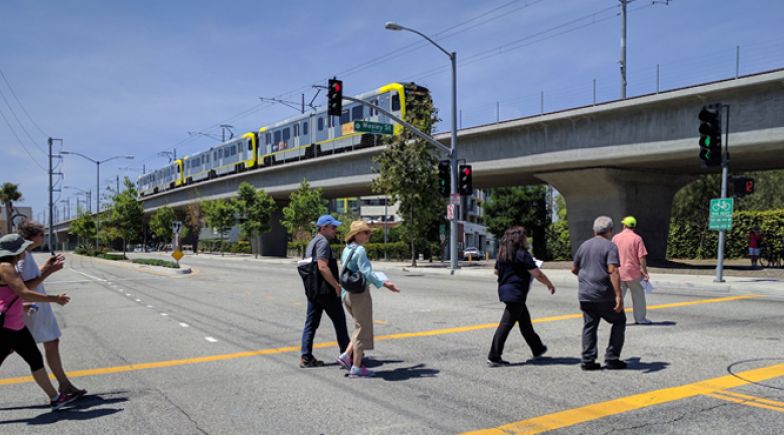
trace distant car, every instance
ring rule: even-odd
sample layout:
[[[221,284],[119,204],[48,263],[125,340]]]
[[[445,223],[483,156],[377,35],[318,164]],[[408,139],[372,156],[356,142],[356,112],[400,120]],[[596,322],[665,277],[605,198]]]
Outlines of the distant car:
[[[463,256],[465,260],[468,260],[469,258],[473,260],[479,260],[483,259],[483,255],[481,251],[480,252],[478,248],[473,247],[469,247],[464,250]]]

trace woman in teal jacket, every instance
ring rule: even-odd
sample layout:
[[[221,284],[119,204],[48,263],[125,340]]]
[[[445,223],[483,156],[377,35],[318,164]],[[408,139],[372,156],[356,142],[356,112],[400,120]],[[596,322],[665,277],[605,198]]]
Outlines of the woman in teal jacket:
[[[358,293],[351,293],[342,288],[341,294],[344,304],[354,320],[355,326],[350,343],[345,352],[337,358],[337,362],[344,368],[348,370],[350,378],[374,376],[373,372],[362,366],[362,359],[365,351],[372,350],[374,345],[373,332],[372,300],[369,286],[371,282],[376,288],[385,287],[391,291],[397,293],[401,290],[390,280],[382,281],[372,270],[372,266],[363,245],[370,240],[371,229],[364,221],[353,221],[350,230],[345,239],[347,244],[342,254],[341,263],[352,272],[359,272],[365,277],[366,283],[365,291]]]

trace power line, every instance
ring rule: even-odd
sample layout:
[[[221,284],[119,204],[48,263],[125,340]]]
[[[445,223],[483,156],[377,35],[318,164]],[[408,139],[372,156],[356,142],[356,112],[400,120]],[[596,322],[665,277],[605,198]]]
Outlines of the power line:
[[[13,96],[27,117],[43,136],[48,137],[51,136],[45,132],[34,120],[29,114],[26,109],[17,96],[10,83],[7,79],[1,68],[0,71],[0,75],[3,79],[10,91]]]
[[[36,165],[44,171],[48,170],[36,160],[21,140],[15,131],[2,110],[0,110],[0,116],[1,116],[12,133],[25,152]]]
[[[32,137],[20,120],[13,108],[10,104],[6,98],[4,93],[0,88],[0,95],[14,118],[17,122],[25,134],[41,153],[45,155],[47,154],[39,144]]]

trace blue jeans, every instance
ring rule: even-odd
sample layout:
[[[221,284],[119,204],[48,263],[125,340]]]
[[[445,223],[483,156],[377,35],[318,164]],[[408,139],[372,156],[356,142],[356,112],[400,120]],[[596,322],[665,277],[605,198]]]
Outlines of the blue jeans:
[[[313,344],[315,333],[319,326],[323,312],[325,311],[331,320],[335,329],[337,340],[341,354],[345,351],[350,341],[347,330],[345,314],[340,298],[333,295],[327,296],[319,296],[314,300],[308,299],[307,311],[305,324],[302,336],[301,351],[301,356],[312,355]]]

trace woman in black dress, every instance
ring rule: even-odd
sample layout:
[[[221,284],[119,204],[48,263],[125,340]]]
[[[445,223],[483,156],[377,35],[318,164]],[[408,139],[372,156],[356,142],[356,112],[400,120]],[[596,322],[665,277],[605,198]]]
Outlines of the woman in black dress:
[[[555,288],[545,274],[537,267],[533,258],[527,249],[527,240],[524,227],[516,226],[506,230],[501,240],[499,252],[495,267],[495,272],[498,277],[498,290],[499,300],[506,305],[502,318],[494,335],[487,361],[489,366],[494,367],[510,364],[502,358],[504,346],[509,333],[517,322],[526,342],[532,351],[534,358],[540,357],[546,352],[547,348],[533,329],[529,312],[526,306],[526,299],[533,278],[535,278],[547,287],[551,294],[555,293]]]

